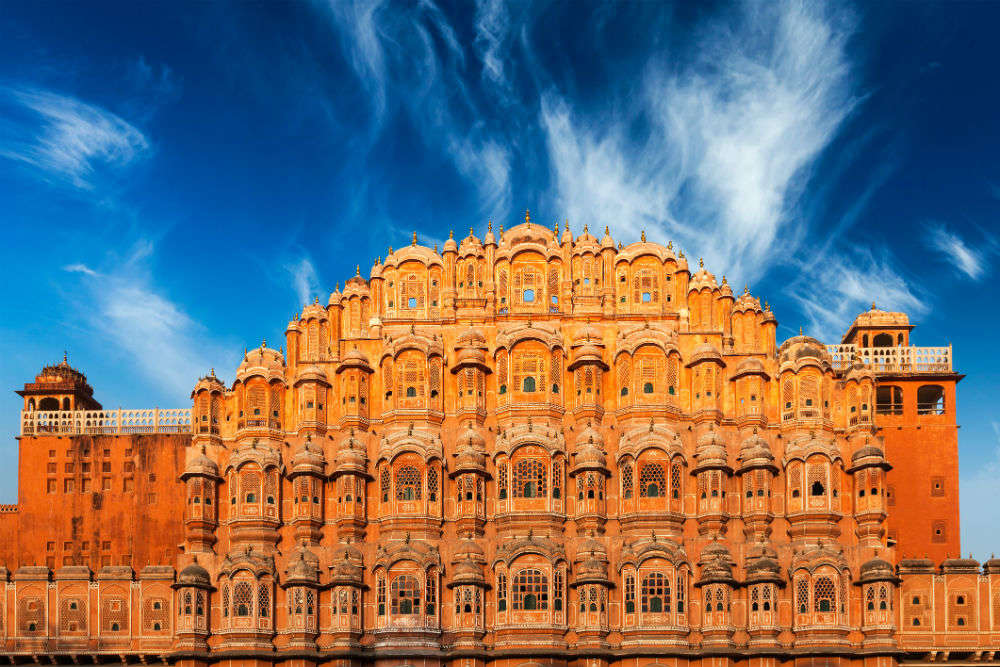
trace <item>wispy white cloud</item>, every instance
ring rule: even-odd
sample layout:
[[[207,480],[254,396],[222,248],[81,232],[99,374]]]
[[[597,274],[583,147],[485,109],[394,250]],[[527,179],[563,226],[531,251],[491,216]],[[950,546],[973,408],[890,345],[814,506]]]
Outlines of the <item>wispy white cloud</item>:
[[[230,348],[216,343],[209,332],[190,317],[181,306],[171,299],[152,281],[146,262],[153,250],[152,242],[142,241],[134,246],[123,260],[109,262],[110,271],[98,271],[82,263],[70,264],[63,270],[80,275],[80,292],[86,297],[78,301],[88,305],[80,314],[85,324],[110,343],[109,349],[116,350],[152,382],[181,397],[188,394],[199,376],[222,359],[236,361]]]
[[[958,234],[948,229],[943,223],[930,223],[927,230],[927,244],[933,249],[941,253],[957,272],[975,281],[980,280],[985,274],[987,267],[986,260],[982,252],[969,246]]]
[[[789,288],[788,293],[806,317],[809,332],[825,340],[838,340],[857,313],[867,309],[874,301],[880,309],[908,312],[912,316],[921,316],[928,308],[925,297],[898,274],[889,255],[877,256],[870,251],[857,251],[840,254],[829,254],[795,285]]]
[[[86,265],[81,263],[74,263],[63,267],[63,270],[73,273],[80,273],[89,276],[94,277],[98,276],[97,272],[90,268]]]
[[[502,51],[510,29],[510,20],[504,0],[477,0],[476,4],[475,23],[476,38],[475,43],[482,65],[482,73],[485,78],[494,84],[505,88],[509,86],[505,71],[506,65]]]
[[[610,222],[619,230],[634,236],[644,227],[653,238],[675,237],[716,266],[722,266],[745,279],[757,278],[777,256],[775,250],[795,236],[784,233],[798,223],[796,201],[818,158],[831,143],[856,103],[846,45],[853,29],[852,18],[824,4],[793,3],[747,4],[733,15],[708,23],[700,34],[698,58],[684,62],[666,51],[651,59],[639,93],[628,100],[612,100],[606,113],[588,116],[575,113],[561,96],[551,92],[542,99],[540,118],[547,141],[557,204],[574,220],[598,227]]]
[[[129,165],[146,155],[150,148],[150,143],[141,131],[114,113],[71,97],[44,90],[0,88],[0,100],[12,113],[2,127],[0,138],[0,156],[35,167],[46,176],[62,179],[78,189],[89,190],[94,189],[96,177],[106,170],[115,170]]]
[[[314,298],[320,295],[319,279],[315,268],[311,260],[306,256],[297,261],[284,266],[292,278],[293,285],[298,299],[298,303],[304,305],[312,302]]]
[[[405,9],[386,10],[382,0],[332,0],[325,4],[357,79],[368,94],[373,109],[372,144],[379,137],[389,115],[396,110],[406,114],[421,134],[429,150],[442,150],[457,170],[477,192],[481,210],[489,215],[504,216],[510,207],[512,155],[503,138],[487,131],[483,123],[484,114],[470,96],[465,79],[465,53],[452,23],[432,0],[424,0]],[[477,14],[477,30],[489,30],[490,39],[498,38],[505,15],[502,7],[484,7]],[[504,76],[497,68],[499,43],[484,42],[487,33],[477,33],[484,64],[484,77]]]

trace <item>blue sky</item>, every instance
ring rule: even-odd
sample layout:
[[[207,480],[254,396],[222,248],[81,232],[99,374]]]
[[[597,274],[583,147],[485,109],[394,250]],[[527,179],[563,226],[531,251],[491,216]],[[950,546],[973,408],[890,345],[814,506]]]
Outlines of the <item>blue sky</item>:
[[[872,302],[910,312],[916,345],[954,344],[957,369],[966,373],[959,400],[964,550],[983,558],[1000,545],[992,509],[1000,466],[1000,421],[990,388],[998,382],[996,287],[1000,201],[1000,93],[994,83],[1000,6],[989,3],[758,3],[528,3],[343,1],[305,3],[160,3],[7,3],[0,18],[0,337],[0,385],[13,391],[66,349],[108,407],[184,407],[195,379],[213,366],[230,380],[244,346],[281,340],[284,324],[305,301],[320,297],[415,231],[429,244],[493,220],[511,225],[530,207],[535,220],[612,230],[617,239],[671,240],[715,272],[769,300],[780,321],[779,339],[804,330],[835,343],[855,314]],[[9,393],[0,425],[0,501],[16,499],[17,395]]]

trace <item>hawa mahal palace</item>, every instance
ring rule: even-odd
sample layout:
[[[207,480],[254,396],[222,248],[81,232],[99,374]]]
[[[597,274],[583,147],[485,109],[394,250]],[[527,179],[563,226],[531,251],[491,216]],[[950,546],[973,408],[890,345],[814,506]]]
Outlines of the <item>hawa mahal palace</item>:
[[[246,352],[231,381],[210,373],[194,382],[189,409],[105,410],[82,374],[63,359],[24,385],[19,452],[19,502],[0,508],[0,655],[12,664],[120,664],[469,667],[871,667],[992,662],[1000,645],[1000,559],[983,563],[960,557],[955,373],[949,347],[914,347],[907,315],[875,308],[860,314],[838,344],[798,335],[778,344],[776,316],[745,288],[741,293],[669,246],[642,241],[624,246],[610,238],[537,225],[528,217],[514,228],[445,242],[441,252],[415,243],[394,251],[289,321],[282,350],[263,344]]]

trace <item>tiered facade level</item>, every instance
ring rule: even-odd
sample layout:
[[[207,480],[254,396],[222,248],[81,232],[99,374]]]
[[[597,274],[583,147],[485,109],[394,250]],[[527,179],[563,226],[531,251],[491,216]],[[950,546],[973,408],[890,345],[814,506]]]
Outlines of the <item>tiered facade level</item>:
[[[262,345],[247,352],[230,385],[212,373],[195,383],[191,410],[105,410],[94,398],[85,377],[66,362],[48,367],[23,389],[19,504],[0,510],[0,639],[11,662],[166,662],[186,664],[569,666],[860,664],[889,667],[897,662],[992,660],[1000,641],[1000,563],[959,559],[956,398],[950,348],[913,348],[907,316],[874,309],[859,316],[840,344],[828,346],[802,334],[776,345],[776,317],[745,289],[739,296],[701,266],[692,272],[683,253],[644,240],[622,247],[609,238],[549,229],[527,221],[508,231],[446,242],[442,252],[413,244],[393,252],[320,303],[310,304],[287,325],[284,351]]]

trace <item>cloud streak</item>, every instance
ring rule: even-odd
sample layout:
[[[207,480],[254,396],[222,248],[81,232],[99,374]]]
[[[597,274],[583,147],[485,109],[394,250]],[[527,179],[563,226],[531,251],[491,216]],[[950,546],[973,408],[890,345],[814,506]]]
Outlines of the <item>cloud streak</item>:
[[[291,276],[294,288],[298,299],[298,303],[303,305],[312,303],[313,299],[320,295],[320,289],[318,276],[315,268],[312,262],[309,258],[304,257],[285,267],[288,272]]]
[[[942,254],[958,274],[963,275],[975,281],[979,281],[984,276],[987,267],[983,253],[969,246],[962,238],[942,224],[935,223],[928,226],[927,239],[928,246]]]
[[[70,264],[63,270],[80,275],[80,286],[89,305],[81,315],[83,320],[99,336],[111,342],[116,349],[147,378],[179,397],[186,397],[197,378],[222,359],[236,361],[228,346],[219,345],[213,341],[208,331],[191,319],[182,306],[169,298],[153,283],[145,263],[154,250],[151,242],[144,241],[135,245],[125,260],[108,262],[115,268],[108,271],[99,271],[82,263]]]
[[[642,227],[656,238],[676,237],[714,264],[724,266],[744,279],[755,279],[769,267],[776,250],[786,242],[786,230],[798,222],[796,201],[818,158],[835,137],[856,103],[851,87],[851,69],[845,45],[854,27],[849,15],[825,13],[825,6],[799,3],[747,4],[735,14],[710,22],[699,34],[699,57],[679,62],[674,54],[662,53],[651,58],[634,104],[616,99],[602,115],[575,115],[563,98],[551,91],[542,100],[540,122],[545,131],[557,204],[575,220],[599,227],[610,221],[634,237]]]
[[[48,177],[59,179],[81,190],[93,190],[100,175],[128,166],[147,155],[150,149],[149,141],[141,131],[114,113],[71,97],[44,90],[1,88],[0,101],[11,113],[0,131],[0,156],[34,167]]]

